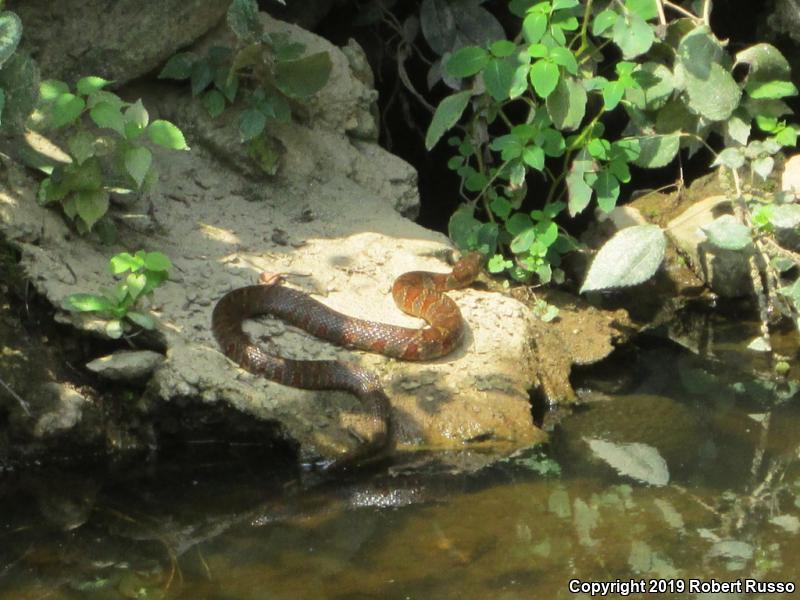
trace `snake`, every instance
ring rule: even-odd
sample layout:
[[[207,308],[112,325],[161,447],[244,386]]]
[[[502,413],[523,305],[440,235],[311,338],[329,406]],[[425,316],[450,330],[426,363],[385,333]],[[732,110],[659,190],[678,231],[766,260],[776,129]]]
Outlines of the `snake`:
[[[284,285],[282,277],[266,273],[261,274],[259,284],[236,288],[222,296],[212,311],[212,334],[225,355],[246,371],[284,385],[311,390],[342,390],[355,395],[368,417],[368,423],[358,437],[360,443],[335,460],[336,464],[350,464],[377,455],[388,446],[391,437],[390,402],[376,374],[355,364],[337,360],[294,360],[271,353],[254,343],[243,329],[244,320],[263,315],[277,317],[317,337],[346,348],[367,351],[406,361],[426,361],[445,356],[454,350],[463,338],[465,326],[458,304],[443,292],[468,287],[479,275],[483,262],[483,254],[470,251],[456,262],[449,273],[414,271],[401,274],[393,283],[391,292],[395,303],[402,312],[427,321],[423,328],[409,328],[362,319],[338,312],[303,292]]]

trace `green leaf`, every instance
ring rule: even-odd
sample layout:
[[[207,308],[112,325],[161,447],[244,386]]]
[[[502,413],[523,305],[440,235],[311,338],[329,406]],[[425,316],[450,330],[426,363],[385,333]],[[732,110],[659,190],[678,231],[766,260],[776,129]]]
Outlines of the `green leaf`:
[[[602,92],[604,103],[604,109],[607,111],[611,111],[619,104],[625,93],[625,85],[620,81],[612,81],[605,85]]]
[[[597,174],[597,179],[592,187],[594,188],[597,194],[598,207],[606,214],[610,212],[615,207],[620,191],[620,187],[619,182],[615,176],[607,169],[602,169]]]
[[[570,216],[574,217],[585,209],[590,203],[593,191],[591,187],[586,182],[584,178],[584,173],[579,171],[572,171],[566,178],[568,193],[568,208]]]
[[[142,103],[141,99],[137,99],[137,101],[125,109],[124,116],[126,123],[132,123],[143,129],[148,125],[149,119],[149,115]]]
[[[501,254],[495,254],[490,259],[487,264],[487,268],[490,273],[494,274],[498,274],[513,266],[513,262],[505,259]]]
[[[527,15],[523,21],[522,31],[525,39],[529,44],[537,44],[542,38],[547,29],[548,23],[548,19],[547,14],[536,12]]]
[[[135,324],[144,329],[149,330],[153,330],[155,327],[155,321],[148,315],[138,312],[133,311],[128,313],[124,316]]]
[[[50,79],[41,81],[39,90],[39,94],[42,101],[46,102],[50,102],[56,99],[61,95],[69,93],[69,86],[64,82],[59,80]]]
[[[495,215],[504,220],[510,215],[513,207],[511,203],[505,198],[501,196],[497,196],[490,204],[490,208]]]
[[[638,87],[626,87],[625,98],[641,110],[657,110],[663,107],[672,95],[675,89],[675,79],[670,69],[662,64],[651,62],[646,62],[635,69],[631,75],[632,79],[638,83]]]
[[[241,113],[239,121],[239,128],[242,141],[250,140],[258,136],[263,132],[266,125],[267,119],[266,115],[262,111],[255,109],[247,109]]]
[[[735,147],[731,147],[725,149],[717,155],[711,166],[716,166],[723,165],[734,170],[741,168],[745,162],[745,156],[742,148]]]
[[[225,98],[221,92],[215,89],[209,91],[202,96],[202,103],[212,118],[216,118],[225,111]]]
[[[506,230],[512,235],[516,236],[534,225],[529,215],[522,213],[515,213],[506,221]]]
[[[751,97],[755,99],[777,99],[789,96],[793,96],[797,95],[798,91],[794,84],[788,81],[771,81],[758,84],[749,85],[747,89]]]
[[[122,252],[112,257],[109,261],[109,269],[112,274],[120,274],[128,270],[137,271],[142,268],[144,264],[144,260],[127,252]]]
[[[122,135],[125,133],[125,120],[118,108],[107,102],[100,102],[93,107],[90,111],[90,117],[98,127],[111,129]]]
[[[474,206],[470,204],[465,204],[458,208],[451,216],[448,225],[448,235],[459,248],[463,250],[474,248],[474,244],[477,243],[477,232],[482,224],[473,216]]]
[[[658,12],[656,0],[626,0],[625,5],[628,10],[645,20],[655,19],[658,15]]]
[[[509,246],[510,250],[515,254],[521,254],[528,251],[536,238],[536,229],[533,227],[529,227],[524,230],[513,238]]]
[[[146,147],[131,147],[125,153],[124,161],[126,169],[136,183],[138,188],[141,188],[143,182],[152,164],[152,154]]]
[[[666,238],[663,231],[657,226],[648,224],[624,228],[615,234],[598,252],[588,272],[580,293],[598,290],[632,286],[644,282],[654,275],[663,260],[666,247]]]
[[[509,98],[514,80],[515,66],[510,60],[492,58],[483,70],[483,78],[486,89],[495,101],[501,102]]]
[[[784,204],[775,207],[770,218],[770,222],[775,228],[782,229],[793,229],[800,226],[800,205],[794,204]]]
[[[55,101],[50,105],[51,124],[55,129],[73,123],[80,115],[85,107],[85,102],[81,98],[70,93],[64,93],[57,97]]]
[[[291,97],[302,99],[308,98],[316,93],[324,87],[328,80],[332,69],[332,63],[328,53],[325,51],[313,54],[295,60],[278,62],[275,66],[275,82],[278,88],[285,94]]]
[[[207,60],[196,60],[192,66],[191,73],[191,90],[192,96],[197,96],[213,82],[213,68]]]
[[[688,73],[685,74],[686,89],[689,96],[689,106],[692,111],[712,121],[720,121],[727,120],[733,113],[739,105],[741,94],[741,90],[730,72],[721,65],[716,63],[711,66],[709,76],[705,79],[696,78]]]
[[[165,148],[177,150],[188,150],[184,137],[180,129],[169,121],[159,119],[152,122],[147,128],[148,135],[151,141]]]
[[[585,115],[587,99],[587,92],[577,79],[567,76],[560,79],[554,91],[547,97],[546,104],[548,114],[556,127],[563,131],[572,131],[579,127]]]
[[[4,11],[0,13],[0,66],[2,66],[11,56],[15,51],[21,38],[22,32],[22,24],[20,19],[16,13],[8,11]]]
[[[539,171],[543,171],[545,163],[545,154],[543,149],[538,146],[526,146],[522,153],[522,158],[525,164],[526,164],[530,167]]]
[[[706,226],[702,227],[702,229],[711,244],[721,249],[734,250],[742,250],[750,246],[752,241],[749,228],[732,215],[722,215]]]
[[[549,55],[552,61],[559,65],[564,67],[567,72],[573,75],[577,75],[578,71],[578,65],[575,57],[570,50],[562,46],[558,46],[551,49]]]
[[[541,59],[532,65],[530,72],[530,79],[536,93],[542,98],[546,99],[555,89],[559,80],[559,70],[557,65],[545,59]]]
[[[615,26],[617,20],[623,18],[616,12],[609,9],[605,9],[596,15],[592,23],[592,32],[594,36],[599,36]]]
[[[82,129],[68,139],[67,144],[69,152],[72,157],[79,166],[94,154],[94,147],[95,137],[87,131]]]
[[[452,77],[462,78],[474,75],[482,70],[487,64],[489,60],[489,54],[482,48],[474,46],[467,46],[458,50],[449,57],[445,64],[445,72]]]
[[[113,305],[107,298],[92,294],[80,293],[78,294],[72,294],[66,297],[62,302],[62,307],[67,310],[71,311],[82,312],[105,311],[110,309]]]
[[[753,98],[776,98],[785,97],[782,95],[773,95],[789,90],[789,86],[796,91],[790,81],[792,77],[790,64],[777,48],[769,44],[761,43],[750,47],[736,54],[736,63],[749,65],[749,70],[745,83],[745,89]],[[780,84],[770,91],[769,86],[774,83]],[[790,92],[783,95],[794,95]]]
[[[680,140],[680,135],[676,133],[674,134],[637,136],[625,139],[638,142],[640,149],[640,155],[633,161],[637,166],[648,168],[657,168],[665,166],[671,162],[678,153]]]
[[[630,59],[641,55],[648,51],[652,45],[655,39],[653,30],[642,17],[634,13],[616,19],[613,28],[613,34],[612,38],[614,42],[622,50],[624,59]]]
[[[138,299],[144,289],[148,279],[144,273],[137,273],[131,272],[126,279],[126,285],[131,296],[134,300]]]
[[[510,41],[503,39],[504,40],[499,40],[491,44],[490,51],[496,58],[505,58],[511,56],[517,49],[517,45]]]
[[[462,91],[444,98],[437,107],[426,135],[425,146],[427,150],[432,149],[440,139],[444,133],[455,125],[461,117],[471,96],[471,91]]]
[[[95,223],[108,212],[109,202],[109,196],[107,192],[100,189],[94,190],[81,190],[76,192],[74,196],[75,200],[75,205],[77,213],[90,231]]]
[[[227,23],[238,39],[246,41],[252,41],[260,37],[262,32],[262,27],[258,15],[258,5],[256,0],[233,0],[228,9],[227,14]]]
[[[579,0],[553,0],[552,5],[552,11],[567,9],[575,7],[579,5]]]
[[[76,85],[77,90],[81,95],[87,96],[103,88],[111,83],[111,82],[100,77],[94,76],[88,76],[79,80]]]
[[[177,53],[170,58],[157,76],[160,79],[174,79],[179,80],[188,79],[191,75],[194,63],[197,59],[192,53]]]

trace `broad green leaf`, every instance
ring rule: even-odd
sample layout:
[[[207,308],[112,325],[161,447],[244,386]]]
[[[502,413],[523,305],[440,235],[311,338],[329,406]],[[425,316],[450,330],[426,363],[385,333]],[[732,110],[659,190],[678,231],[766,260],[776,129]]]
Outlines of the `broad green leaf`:
[[[148,315],[139,312],[131,311],[126,314],[125,317],[135,324],[142,328],[147,330],[151,330],[155,328],[155,321]]]
[[[80,293],[67,296],[62,302],[62,307],[70,311],[84,312],[103,311],[108,310],[113,306],[109,299],[92,294]]]
[[[657,112],[655,122],[655,129],[656,133],[663,134],[680,133],[694,130],[698,122],[698,117],[691,112],[683,100],[679,99],[669,101]]]
[[[612,81],[605,85],[602,92],[604,103],[604,109],[607,111],[611,111],[619,104],[625,93],[625,86],[623,82],[619,81]]]
[[[152,163],[152,154],[146,147],[136,146],[128,149],[125,153],[124,160],[126,169],[136,183],[138,188],[142,188],[141,187]]]
[[[710,77],[712,65],[721,65],[727,58],[724,50],[719,42],[706,25],[701,25],[692,30],[682,38],[678,47],[677,58],[687,74],[701,80],[706,80]]]
[[[559,70],[557,65],[545,59],[541,59],[532,65],[530,72],[530,79],[536,93],[542,98],[546,99],[555,89],[559,80]]]
[[[213,69],[210,63],[207,60],[201,59],[195,62],[192,66],[191,75],[191,90],[192,96],[197,96],[213,82]]]
[[[743,166],[745,162],[745,156],[742,148],[735,147],[731,147],[725,149],[717,155],[711,166],[718,166],[723,165],[730,169],[736,170]]]
[[[613,41],[622,50],[624,59],[629,59],[634,58],[648,51],[652,45],[655,39],[653,30],[647,22],[634,12],[616,20],[613,27]]]
[[[743,250],[751,245],[752,240],[749,228],[732,215],[722,215],[706,226],[702,227],[702,229],[710,243],[718,248],[730,250]]]
[[[705,79],[700,79],[686,73],[686,87],[689,97],[689,106],[692,111],[712,121],[719,121],[728,120],[739,105],[741,94],[741,90],[730,72],[718,63],[711,65],[709,76]]]
[[[41,81],[39,90],[39,94],[42,101],[49,102],[55,100],[61,95],[69,93],[69,87],[65,82],[53,79],[49,79]]]
[[[523,21],[522,31],[525,39],[529,44],[537,44],[542,38],[547,29],[548,23],[548,18],[546,14],[536,12],[528,14]]]
[[[491,44],[490,51],[495,57],[501,58],[505,58],[512,55],[517,49],[517,45],[510,41],[503,39],[504,40],[499,40]]]
[[[642,283],[654,275],[663,260],[666,247],[666,238],[663,231],[657,226],[648,224],[628,227],[617,232],[598,252],[588,272],[580,292],[626,287]]]
[[[328,53],[325,51],[316,53],[295,60],[278,62],[275,66],[275,82],[278,88],[288,96],[302,99],[307,98],[315,94],[324,87],[328,80],[332,69],[332,63]]]
[[[94,154],[94,150],[95,136],[83,129],[77,132],[67,140],[67,145],[70,154],[79,166]]]
[[[458,248],[464,250],[473,249],[477,241],[477,233],[482,224],[473,216],[474,206],[469,204],[465,204],[458,208],[451,216],[448,225],[448,234]]]
[[[247,141],[253,139],[261,134],[264,130],[267,120],[267,116],[261,111],[257,109],[247,109],[241,113],[239,121],[239,130],[242,141]]]
[[[187,79],[191,76],[193,64],[197,59],[192,53],[179,53],[172,56],[167,62],[157,77],[160,79],[173,79],[180,80]]]
[[[180,129],[168,121],[159,119],[152,122],[147,128],[148,135],[151,141],[165,148],[177,150],[188,150],[184,137]]]
[[[547,98],[546,105],[548,113],[555,126],[562,131],[572,131],[579,127],[585,115],[587,99],[587,93],[579,81],[571,77],[562,77],[555,89]]]
[[[728,138],[734,142],[743,145],[747,144],[750,136],[751,130],[750,118],[742,109],[738,109],[730,118],[725,125],[725,132]]]
[[[80,115],[86,106],[83,99],[70,93],[64,93],[57,97],[55,101],[50,106],[51,124],[55,129],[73,123]]]
[[[529,215],[522,213],[515,213],[506,221],[506,230],[512,235],[518,235],[534,225]]]
[[[781,205],[775,206],[770,218],[770,221],[774,227],[781,229],[791,229],[800,226],[800,205],[794,204],[785,204]]]
[[[663,107],[675,90],[675,81],[672,73],[669,68],[662,64],[653,62],[646,62],[635,69],[630,76],[640,85],[636,87],[627,87],[625,94],[626,99],[641,110],[657,110]]]
[[[88,229],[91,230],[95,223],[108,212],[109,202],[109,193],[101,189],[94,190],[85,190],[77,191],[74,196],[75,200],[75,207],[78,215],[83,221]]]
[[[221,92],[215,89],[205,93],[202,98],[202,103],[212,118],[216,118],[225,111],[225,98]]]
[[[487,51],[482,48],[474,46],[466,46],[453,53],[445,63],[445,72],[452,77],[462,78],[472,76],[479,72],[486,66],[489,61],[489,55]]]
[[[125,128],[125,120],[120,112],[119,108],[114,106],[107,102],[100,102],[93,107],[90,111],[90,117],[98,127],[111,129],[124,136]]]
[[[444,98],[437,108],[431,122],[426,135],[425,145],[427,150],[432,149],[440,139],[444,133],[455,125],[461,117],[471,96],[471,91],[462,91]]]
[[[626,0],[625,5],[627,9],[645,20],[655,19],[658,15],[658,12],[656,0]]]
[[[552,5],[552,9],[553,11],[566,9],[573,8],[579,5],[579,0],[553,0]]]
[[[11,56],[15,51],[21,38],[22,32],[22,24],[20,19],[16,13],[9,11],[4,11],[0,13],[0,66],[2,66]]]
[[[119,319],[113,319],[108,322],[105,327],[105,332],[108,337],[112,339],[119,339],[124,333],[124,327],[122,323]]]
[[[575,57],[570,50],[562,46],[558,46],[551,49],[549,55],[552,61],[565,68],[567,72],[573,75],[577,75],[578,71],[578,65]]]
[[[526,146],[522,152],[522,158],[525,164],[534,169],[539,171],[543,171],[545,163],[545,154],[542,148],[534,145],[534,146]]]
[[[136,273],[132,272],[127,277],[125,281],[131,296],[134,300],[138,299],[147,282],[146,274],[142,273]]]
[[[794,84],[788,81],[770,81],[763,83],[748,85],[748,91],[751,97],[755,99],[779,99],[784,97],[797,95],[798,91]]]
[[[598,36],[613,28],[618,19],[624,18],[613,10],[605,9],[596,15],[592,24],[592,31],[593,35]]]
[[[126,108],[123,114],[126,122],[134,124],[141,128],[145,128],[148,124],[149,120],[149,115],[147,111],[144,107],[141,99],[136,99],[138,100]]]
[[[509,98],[514,80],[515,66],[510,60],[492,58],[483,70],[483,78],[486,89],[495,101],[501,102]]]
[[[783,95],[772,95],[788,90],[788,86],[794,87],[790,82],[792,77],[790,65],[778,49],[768,43],[760,43],[743,50],[736,55],[736,64],[748,64],[749,72],[745,81],[745,89],[753,98],[779,98]],[[771,84],[784,84],[775,86],[770,90]],[[793,95],[790,91],[784,95]]]
[[[528,227],[513,238],[509,246],[510,250],[515,254],[521,254],[528,251],[536,238],[536,229],[533,227]]]
[[[109,261],[109,269],[112,274],[119,274],[128,270],[137,271],[144,265],[144,260],[127,252],[122,252],[112,257]]]
[[[77,91],[82,95],[87,96],[103,88],[111,83],[111,82],[100,77],[94,76],[89,76],[81,79],[77,82],[76,87]]]
[[[505,198],[501,196],[498,196],[491,201],[490,206],[493,214],[494,214],[503,220],[507,219],[513,208],[512,204]]]
[[[597,174],[597,179],[593,186],[596,192],[598,205],[601,210],[607,214],[615,207],[620,191],[620,187],[619,182],[615,176],[607,169],[602,169]]]
[[[455,16],[449,3],[445,0],[424,0],[420,7],[420,23],[423,34],[428,44],[435,53],[440,56],[453,49],[456,40],[457,32]]]
[[[591,200],[593,190],[585,181],[583,172],[573,171],[567,176],[566,180],[568,192],[568,206],[569,214],[573,217],[582,212],[589,204]]]
[[[227,22],[230,28],[239,40],[252,41],[260,37],[262,29],[258,14],[259,10],[256,0],[233,0],[228,9],[227,14]]]
[[[773,170],[775,161],[770,155],[753,160],[751,163],[751,167],[756,174],[763,180],[766,180]]]
[[[634,137],[625,139],[638,142],[640,149],[640,155],[633,161],[637,166],[648,168],[657,168],[665,166],[671,162],[678,153],[680,140],[680,134],[676,134],[636,136]]]

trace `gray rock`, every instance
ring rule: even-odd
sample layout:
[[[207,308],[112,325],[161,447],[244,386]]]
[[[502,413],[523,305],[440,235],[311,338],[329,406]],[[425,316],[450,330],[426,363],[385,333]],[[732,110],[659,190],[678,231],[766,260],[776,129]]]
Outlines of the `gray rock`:
[[[73,83],[82,76],[97,75],[114,81],[117,86],[141,76],[155,69],[180,49],[186,46],[211,29],[226,13],[228,2],[208,2],[204,0],[166,0],[158,2],[143,2],[135,0],[116,0],[110,3],[105,0],[26,0],[9,2],[8,9],[18,13],[23,23],[24,31],[22,47],[30,52],[39,64],[44,77],[61,79]]]
[[[87,399],[75,390],[64,384],[56,382],[51,382],[41,385],[36,408],[37,418],[33,432],[35,437],[44,438],[52,436],[71,430],[81,421],[83,409],[88,403]]]
[[[118,351],[87,363],[86,368],[103,378],[114,381],[136,382],[148,377],[164,360],[164,356],[159,353],[147,350],[138,351]]]
[[[720,249],[713,246],[708,242],[701,228],[709,224],[722,214],[729,203],[725,196],[719,195],[706,198],[692,205],[680,215],[668,223],[667,234],[676,246],[683,252],[696,275],[702,279],[708,287],[720,296],[730,298],[748,296],[752,294],[752,284],[749,273],[748,254],[744,252]]]

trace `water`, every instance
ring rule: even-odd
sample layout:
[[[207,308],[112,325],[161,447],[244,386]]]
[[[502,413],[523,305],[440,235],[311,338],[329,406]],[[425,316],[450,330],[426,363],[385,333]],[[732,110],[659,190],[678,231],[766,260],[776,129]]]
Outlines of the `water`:
[[[569,590],[589,581],[652,586],[664,597],[769,597],[744,587],[759,582],[800,582],[800,413],[795,386],[765,378],[766,360],[741,349],[749,334],[740,328],[719,329],[711,357],[701,358],[659,341],[620,355],[615,362],[585,372],[580,383],[588,406],[562,419],[555,429],[553,444],[544,451],[530,451],[477,472],[452,472],[447,463],[382,468],[331,482],[287,468],[270,469],[267,455],[254,461],[248,449],[239,449],[237,459],[190,448],[190,459],[105,466],[101,469],[52,468],[0,475],[0,600],[97,598],[266,599],[589,598]],[[742,594],[712,596],[712,582],[740,582]],[[796,353],[796,340],[781,350]]]

